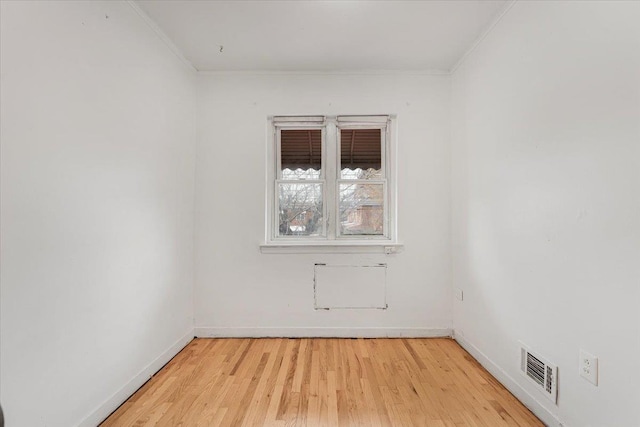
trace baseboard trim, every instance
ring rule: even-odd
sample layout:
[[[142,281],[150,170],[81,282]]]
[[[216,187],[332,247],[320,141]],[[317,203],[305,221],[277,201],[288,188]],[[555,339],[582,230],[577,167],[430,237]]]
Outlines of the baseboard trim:
[[[451,337],[453,331],[449,328],[398,328],[380,327],[382,328],[368,327],[364,328],[358,327],[196,327],[194,332],[196,337],[225,337],[229,338],[234,337],[240,338],[277,337],[288,337],[292,338],[311,337],[364,338],[378,338],[389,337],[387,338],[410,337],[422,338],[429,337]]]
[[[569,427],[540,403],[536,397],[531,394],[526,390],[505,371],[496,364],[477,347],[468,341],[454,330],[453,338],[468,352],[507,389],[521,402],[539,418],[542,422],[551,427]]]
[[[98,425],[103,421],[168,362],[186,346],[194,337],[194,332],[191,330],[172,345],[143,369],[132,379],[97,408],[88,416],[78,424],[78,427],[94,427]]]

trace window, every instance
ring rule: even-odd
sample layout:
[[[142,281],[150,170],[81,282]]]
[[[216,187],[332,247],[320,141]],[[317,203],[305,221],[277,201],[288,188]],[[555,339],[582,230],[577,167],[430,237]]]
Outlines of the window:
[[[393,117],[385,116],[347,116],[327,117],[323,116],[273,117],[270,124],[272,129],[269,151],[267,218],[267,243],[302,245],[326,244],[335,245],[356,244],[360,245],[393,243],[395,239],[393,176],[391,141]]]

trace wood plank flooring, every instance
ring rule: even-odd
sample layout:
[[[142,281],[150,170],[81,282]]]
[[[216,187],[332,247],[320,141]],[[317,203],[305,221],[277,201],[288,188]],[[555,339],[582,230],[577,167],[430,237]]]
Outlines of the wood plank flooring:
[[[101,425],[105,427],[148,426],[426,426],[442,427],[463,426],[544,426],[541,422],[517,400],[452,339],[287,339],[195,339]]]

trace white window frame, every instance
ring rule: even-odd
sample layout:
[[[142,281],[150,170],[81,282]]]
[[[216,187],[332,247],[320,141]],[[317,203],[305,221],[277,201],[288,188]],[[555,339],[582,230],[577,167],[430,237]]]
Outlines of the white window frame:
[[[260,245],[262,252],[298,253],[303,252],[312,253],[323,252],[330,253],[373,252],[394,253],[403,247],[397,241],[397,210],[396,199],[397,195],[396,178],[397,170],[395,162],[396,115],[342,115],[340,116],[273,116],[268,118],[268,138],[266,150],[266,200],[265,241]],[[278,186],[282,183],[294,183],[294,181],[282,180],[281,171],[280,136],[283,129],[291,130],[300,129],[321,129],[322,158],[320,180],[296,180],[300,183],[322,183],[323,211],[323,236],[279,236],[279,223]],[[382,235],[349,235],[340,233],[338,192],[340,183],[382,184],[384,196],[384,218]],[[340,129],[374,129],[381,128],[381,141],[382,179],[370,180],[360,180],[342,179],[340,175]]]
[[[388,156],[390,120],[389,116],[338,116],[336,123],[336,159],[337,165],[335,177],[336,181],[335,189],[336,193],[334,200],[336,206],[335,219],[339,219],[339,203],[337,197],[340,184],[358,183],[367,184],[379,184],[383,185],[383,214],[384,218],[382,235],[353,235],[340,233],[340,220],[335,220],[336,238],[342,240],[391,240],[389,222],[390,224],[390,216],[389,201],[391,198],[389,194],[389,188],[387,178],[387,173],[390,168],[387,162]],[[342,144],[341,133],[342,129],[346,130],[369,129],[381,129],[381,164],[382,178],[377,180],[365,179],[358,180],[348,179],[342,179],[340,176],[342,168],[341,161],[341,148]]]
[[[328,222],[327,217],[328,213],[326,199],[327,195],[326,170],[326,123],[324,117],[320,116],[315,116],[311,117],[296,117],[294,122],[293,117],[285,117],[273,121],[274,125],[275,151],[272,151],[272,156],[275,156],[275,176],[273,192],[271,199],[272,208],[271,231],[270,233],[272,241],[285,241],[289,240],[294,242],[299,240],[312,241],[325,241],[327,237]],[[288,184],[322,184],[322,190],[323,211],[322,230],[321,236],[279,236],[279,214],[278,191],[280,184]],[[286,180],[282,179],[281,155],[281,129],[292,130],[321,130],[321,173],[319,179],[311,180]]]

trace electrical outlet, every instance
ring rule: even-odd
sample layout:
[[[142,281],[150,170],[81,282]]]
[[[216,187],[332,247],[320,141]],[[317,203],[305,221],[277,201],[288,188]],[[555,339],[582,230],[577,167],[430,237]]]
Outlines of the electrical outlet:
[[[456,288],[455,291],[455,296],[458,300],[463,301],[463,290],[458,288]]]
[[[590,382],[597,386],[598,384],[598,358],[595,356],[583,350],[580,350],[579,371],[580,375]]]

